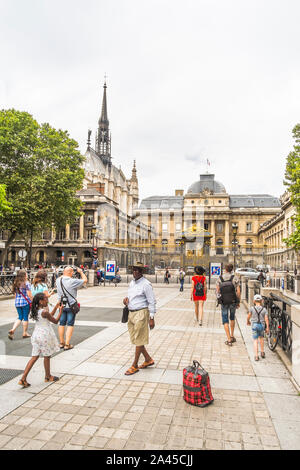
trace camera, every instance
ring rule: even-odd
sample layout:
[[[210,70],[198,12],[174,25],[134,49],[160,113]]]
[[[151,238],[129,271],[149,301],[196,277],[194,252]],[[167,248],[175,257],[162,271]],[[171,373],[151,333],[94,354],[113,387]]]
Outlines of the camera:
[[[67,306],[68,300],[66,296],[62,296],[64,297],[61,297],[61,304],[65,307]]]

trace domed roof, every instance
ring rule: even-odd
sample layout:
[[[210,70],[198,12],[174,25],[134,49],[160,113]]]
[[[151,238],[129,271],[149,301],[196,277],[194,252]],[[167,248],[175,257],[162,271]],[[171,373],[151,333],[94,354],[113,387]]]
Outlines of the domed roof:
[[[223,184],[219,182],[214,179],[215,175],[213,174],[203,174],[201,175],[200,176],[200,180],[192,184],[188,189],[187,193],[201,193],[206,190],[207,190],[212,193],[226,193],[226,190]]]

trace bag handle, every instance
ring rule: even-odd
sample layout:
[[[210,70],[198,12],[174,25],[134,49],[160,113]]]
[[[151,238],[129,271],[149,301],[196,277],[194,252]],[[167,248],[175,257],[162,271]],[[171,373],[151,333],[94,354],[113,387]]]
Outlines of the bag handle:
[[[204,370],[200,363],[198,361],[194,360],[193,361],[193,369],[195,369],[194,376],[195,380],[199,372],[199,368],[200,369]]]

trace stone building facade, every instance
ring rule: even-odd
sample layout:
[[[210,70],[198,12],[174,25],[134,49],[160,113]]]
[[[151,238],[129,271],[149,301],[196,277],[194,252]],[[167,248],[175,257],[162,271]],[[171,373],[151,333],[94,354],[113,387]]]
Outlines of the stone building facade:
[[[216,181],[213,174],[208,173],[200,175],[199,180],[190,186],[186,193],[182,190],[176,190],[174,196],[152,196],[142,200],[138,210],[138,216],[145,224],[150,225],[157,235],[152,237],[151,244],[152,257],[154,265],[165,267],[193,266],[197,264],[207,265],[209,261],[231,262],[235,261],[236,266],[247,266],[252,267],[262,263],[264,255],[264,249],[259,238],[260,226],[268,220],[274,217],[280,209],[280,202],[278,198],[266,194],[238,195],[229,195],[222,183]],[[233,234],[233,224],[237,225],[237,235]]]
[[[82,190],[76,194],[83,202],[83,215],[71,225],[67,225],[59,230],[46,230],[42,232],[39,239],[34,238],[32,248],[32,264],[58,264],[92,265],[96,252],[100,266],[104,266],[105,260],[115,260],[120,267],[124,267],[135,261],[140,261],[145,264],[149,263],[149,250],[143,248],[144,241],[149,238],[149,227],[137,219],[136,215],[139,199],[139,191],[136,165],[134,161],[130,178],[126,177],[121,168],[112,164],[111,145],[111,137],[107,109],[107,86],[105,82],[103,89],[102,107],[95,138],[94,149],[91,144],[91,131],[88,132],[88,139],[84,165],[85,176]],[[18,253],[20,248],[24,248],[24,241],[13,242],[8,253],[7,264],[19,264]],[[8,233],[0,230],[0,240],[7,240]]]
[[[295,231],[294,218],[296,215],[296,210],[292,204],[289,192],[285,192],[280,198],[281,210],[273,217],[262,225],[259,230],[260,243],[264,246],[266,264],[279,270],[286,270],[293,271],[296,267],[299,271],[300,263],[300,254],[292,248],[288,247],[284,241],[287,238]]]

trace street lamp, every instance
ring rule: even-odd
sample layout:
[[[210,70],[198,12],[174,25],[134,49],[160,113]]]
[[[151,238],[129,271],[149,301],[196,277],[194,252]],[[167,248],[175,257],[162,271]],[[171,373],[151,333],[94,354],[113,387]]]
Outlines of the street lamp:
[[[234,247],[233,246],[234,263],[234,272],[236,268],[236,247],[237,241],[236,236],[237,238],[238,224],[236,223],[232,223],[233,243]]]

